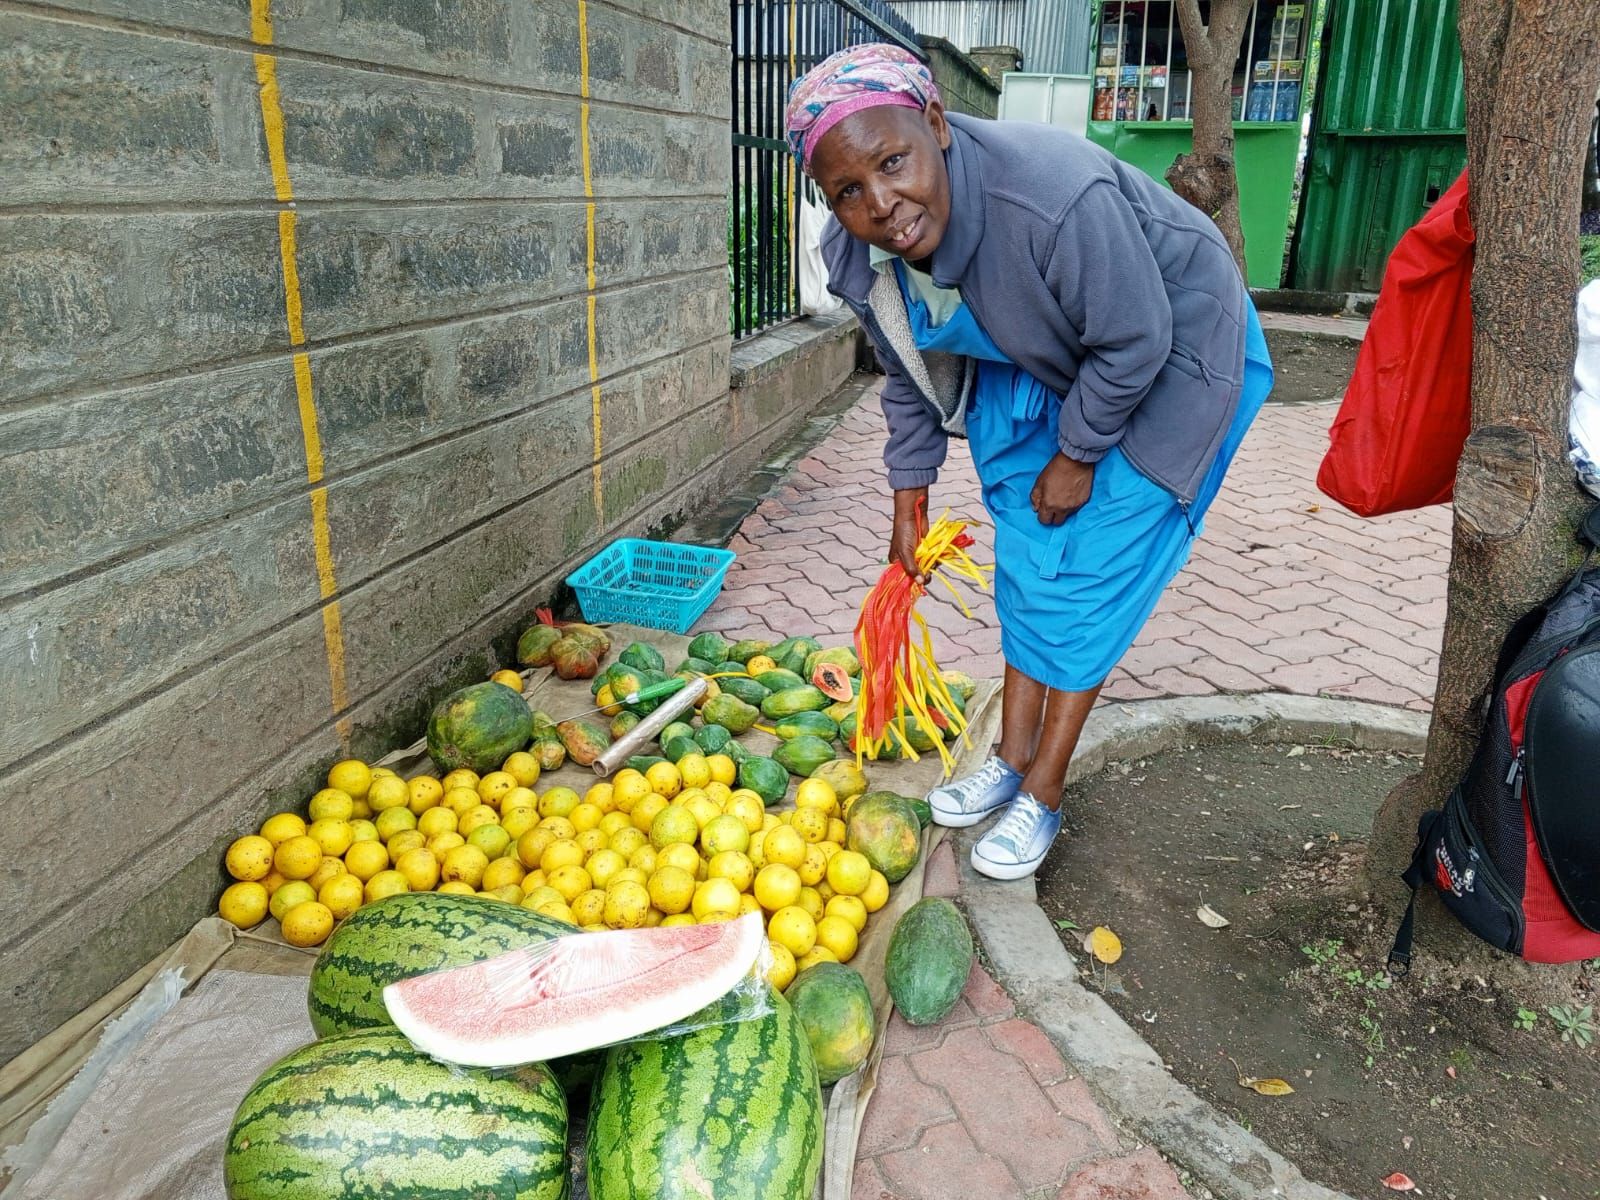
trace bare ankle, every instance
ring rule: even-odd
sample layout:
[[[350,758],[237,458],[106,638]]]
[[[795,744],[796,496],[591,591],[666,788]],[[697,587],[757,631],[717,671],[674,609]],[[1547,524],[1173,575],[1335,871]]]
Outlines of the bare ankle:
[[[1064,780],[1035,780],[1025,776],[1020,786],[1021,791],[1031,796],[1046,807],[1054,811],[1059,810],[1061,804]]]
[[[994,753],[997,757],[1015,772],[1022,775],[1028,770],[1031,764],[1029,754],[1010,752],[1007,746],[1003,742]]]

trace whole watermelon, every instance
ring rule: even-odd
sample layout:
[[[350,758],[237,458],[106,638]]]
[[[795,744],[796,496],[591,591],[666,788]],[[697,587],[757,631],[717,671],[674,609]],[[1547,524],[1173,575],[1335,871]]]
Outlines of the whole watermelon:
[[[320,951],[309,980],[308,1005],[312,1027],[319,1037],[391,1023],[382,1000],[382,988],[396,981],[443,968],[463,965],[574,932],[566,923],[511,905],[476,897],[433,892],[398,894],[359,909],[337,928]]]
[[[440,1064],[417,1050],[393,1028],[361,1030],[309,1044],[282,1058],[257,1079],[238,1108],[224,1148],[224,1179],[228,1200],[401,1200],[442,1200],[459,1197],[505,1200],[563,1200],[568,1194],[566,1151],[567,1110],[564,1092],[548,1069],[537,1064],[510,1071],[491,1071]]]
[[[533,716],[521,694],[505,685],[490,681],[462,688],[441,701],[431,715],[427,730],[427,748],[430,756],[442,773],[466,767],[481,775],[497,769],[509,755],[528,746],[534,731]]]
[[[821,1168],[823,1127],[820,1091],[810,1045],[793,1009],[780,995],[770,993],[773,1010],[761,1018],[713,1025],[676,1037],[630,1043],[612,1048],[593,1094],[588,1127],[588,1188],[595,1200],[810,1200]]]
[[[820,962],[799,972],[784,993],[805,1031],[817,1065],[820,1083],[828,1085],[854,1072],[870,1056],[875,1032],[875,1021],[870,994],[862,975],[854,968],[838,963]]]
[[[936,1023],[947,1015],[959,997],[970,972],[974,946],[964,918],[949,900],[930,896],[917,902],[901,916],[892,933],[885,963],[885,980],[896,1006],[908,1023],[918,1026]]]

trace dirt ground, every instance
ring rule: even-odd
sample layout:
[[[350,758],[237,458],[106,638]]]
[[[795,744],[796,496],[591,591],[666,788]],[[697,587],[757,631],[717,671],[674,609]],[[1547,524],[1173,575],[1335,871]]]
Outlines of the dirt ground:
[[[1379,927],[1363,893],[1362,844],[1378,801],[1417,764],[1405,756],[1364,754],[1333,746],[1258,746],[1235,744],[1174,751],[1111,767],[1068,790],[1066,838],[1039,873],[1040,902],[1081,964],[1085,930],[1107,924],[1124,939],[1124,957],[1095,976],[1113,1006],[1150,1041],[1176,1076],[1293,1161],[1311,1178],[1360,1198],[1393,1195],[1378,1182],[1398,1170],[1414,1180],[1419,1195],[1474,1200],[1569,1200],[1600,1196],[1600,1159],[1593,1134],[1600,1094],[1600,1047],[1564,1042],[1551,1014],[1526,1008],[1518,1028],[1519,998],[1480,976],[1447,983],[1429,968],[1423,939],[1412,976],[1390,982],[1382,966],[1392,929]],[[1292,1095],[1263,1096],[1239,1084],[1239,1076],[1284,1079],[1296,1089]],[[1600,976],[1578,976],[1576,1001],[1589,1003]],[[1232,923],[1213,930],[1196,916],[1205,903]]]
[[[1271,400],[1275,403],[1303,403],[1342,398],[1353,372],[1358,349],[1358,342],[1305,334],[1287,330],[1267,330],[1266,335],[1275,370],[1275,380]]]

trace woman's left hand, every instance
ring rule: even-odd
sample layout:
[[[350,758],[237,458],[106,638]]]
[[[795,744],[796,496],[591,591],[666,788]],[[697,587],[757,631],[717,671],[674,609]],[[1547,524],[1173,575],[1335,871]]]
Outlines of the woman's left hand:
[[[1094,469],[1093,464],[1080,462],[1058,452],[1040,473],[1031,493],[1031,503],[1040,522],[1047,525],[1058,525],[1088,502],[1092,487]]]

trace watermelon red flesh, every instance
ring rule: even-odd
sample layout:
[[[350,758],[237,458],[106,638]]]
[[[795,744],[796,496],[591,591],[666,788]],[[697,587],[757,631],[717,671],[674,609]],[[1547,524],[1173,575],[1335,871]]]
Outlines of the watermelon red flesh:
[[[720,924],[612,931],[569,937],[470,964],[402,980],[384,988],[384,1003],[392,1021],[420,1049],[438,1060],[472,1066],[509,1067],[574,1054],[637,1037],[681,1021],[724,996],[753,972],[767,941],[760,917],[754,913]]]

